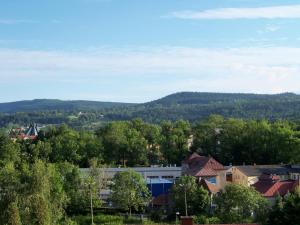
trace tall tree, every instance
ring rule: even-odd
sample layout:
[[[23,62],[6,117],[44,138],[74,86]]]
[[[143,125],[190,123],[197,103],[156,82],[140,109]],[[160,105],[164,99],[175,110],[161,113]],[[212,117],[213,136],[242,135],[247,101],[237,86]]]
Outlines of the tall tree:
[[[84,192],[86,203],[86,208],[90,209],[92,225],[93,224],[93,220],[94,214],[93,216],[94,207],[99,207],[102,203],[101,199],[99,198],[100,192],[104,189],[105,189],[107,183],[105,175],[105,172],[101,169],[100,169],[96,158],[90,160],[90,167],[88,173],[83,180],[84,188]]]
[[[117,173],[113,179],[113,182],[111,188],[112,192],[111,199],[114,205],[124,210],[128,211],[131,216],[132,210],[138,211],[144,209],[148,203],[150,199],[150,193],[144,180],[142,176],[138,173],[132,170],[128,170],[126,171]]]
[[[220,193],[215,199],[215,202],[217,206],[217,214],[221,220],[225,223],[248,222],[255,219],[252,215],[256,215],[256,218],[263,220],[265,219],[268,208],[268,204],[267,200],[262,197],[260,193],[259,193],[251,187],[244,186],[235,184],[229,184]]]
[[[161,142],[161,151],[165,160],[166,165],[167,164],[180,164],[183,159],[188,153],[188,139],[190,135],[191,130],[189,122],[181,120],[180,120],[173,123],[170,121],[163,121],[161,124],[162,131],[161,134],[162,135]]]
[[[19,162],[20,160],[20,145],[17,143],[13,142],[4,134],[0,133],[0,165],[4,165],[8,162]]]
[[[147,142],[140,132],[131,126],[129,122],[120,121],[118,122],[113,122],[98,131],[98,136],[102,138],[104,147],[104,155],[105,159],[108,163],[115,164],[121,163],[124,166],[147,165]]]
[[[187,215],[194,215],[198,214],[205,213],[208,208],[209,204],[209,197],[208,192],[196,183],[196,179],[194,177],[190,176],[181,176],[176,182],[173,186],[171,190],[171,196],[172,200],[174,203],[174,209],[180,211],[181,215],[185,215],[187,210]]]
[[[288,224],[299,225],[300,223],[300,189],[298,188],[293,192],[289,194],[282,199],[278,200],[276,205],[273,208],[270,214],[268,224],[271,225],[275,224],[276,225],[284,225]]]

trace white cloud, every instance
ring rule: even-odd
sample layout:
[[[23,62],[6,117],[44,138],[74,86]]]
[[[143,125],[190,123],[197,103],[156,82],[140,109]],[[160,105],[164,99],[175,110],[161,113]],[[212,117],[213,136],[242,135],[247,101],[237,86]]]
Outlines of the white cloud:
[[[111,49],[106,48],[81,52],[45,51],[28,51],[24,50],[0,49],[0,78],[2,82],[11,83],[15,80],[27,82],[38,79],[44,81],[54,80],[58,82],[62,80],[82,80],[86,78],[94,82],[113,76],[117,77],[124,76],[130,80],[138,79],[143,87],[163,90],[167,88],[171,92],[183,90],[206,91],[246,92],[269,93],[287,91],[300,92],[300,48],[279,47],[219,49],[173,47],[158,47],[153,48]],[[146,82],[151,76],[158,81],[155,88]]]
[[[300,18],[300,5],[284,5],[280,6],[263,7],[251,8],[220,8],[212,9],[201,11],[178,11],[170,13],[168,17],[183,19],[193,19],[197,20],[210,19],[285,19]]]

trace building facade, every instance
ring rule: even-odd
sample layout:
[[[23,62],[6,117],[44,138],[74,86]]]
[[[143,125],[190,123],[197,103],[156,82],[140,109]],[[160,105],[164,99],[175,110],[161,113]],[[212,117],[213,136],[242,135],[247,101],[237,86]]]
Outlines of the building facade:
[[[211,157],[201,156],[196,153],[194,153],[182,162],[182,174],[184,175],[188,175],[196,177],[196,178],[199,183],[203,180],[204,180],[210,183],[209,184],[213,185],[214,189],[218,191],[224,188],[227,182],[226,179],[226,174],[227,170],[222,164],[218,162],[213,158]]]

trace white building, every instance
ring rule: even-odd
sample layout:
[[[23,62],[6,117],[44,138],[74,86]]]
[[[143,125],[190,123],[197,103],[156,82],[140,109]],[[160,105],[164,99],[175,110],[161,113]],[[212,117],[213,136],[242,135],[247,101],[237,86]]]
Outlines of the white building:
[[[116,173],[129,170],[130,169],[135,171],[139,173],[143,176],[146,181],[147,177],[149,179],[158,179],[156,178],[171,180],[169,181],[173,181],[181,176],[181,167],[170,166],[170,167],[153,166],[151,167],[141,167],[121,168],[101,168],[101,173],[104,173],[105,178],[109,180],[113,178]],[[90,168],[81,168],[80,171],[84,174],[88,173],[89,169]]]
[[[168,167],[158,166],[153,166],[151,167],[142,167],[120,168],[100,168],[100,174],[102,174],[103,178],[109,183],[118,172],[126,171],[130,169],[142,175],[145,180],[150,179],[164,179],[169,180],[173,182],[174,181],[182,175],[181,167],[172,166]],[[108,189],[104,189],[99,193],[101,199],[106,200],[110,194],[112,192]],[[86,174],[89,172],[89,168],[82,168],[80,169],[82,176],[88,175]]]

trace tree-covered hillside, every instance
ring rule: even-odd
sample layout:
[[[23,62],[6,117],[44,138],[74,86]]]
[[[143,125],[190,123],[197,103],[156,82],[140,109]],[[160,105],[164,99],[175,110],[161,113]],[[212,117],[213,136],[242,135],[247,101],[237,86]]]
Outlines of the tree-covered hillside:
[[[103,109],[123,106],[127,106],[132,105],[127,103],[109,102],[86,101],[82,100],[69,101],[65,101],[54,99],[35,99],[33,100],[27,100],[14,102],[4,103],[0,103],[0,112],[5,113],[25,112],[44,111],[52,110],[63,111],[81,111],[85,110],[89,111],[94,110],[99,110]]]
[[[24,101],[0,104],[0,126],[6,126],[9,124],[27,124],[32,121],[43,124],[53,124],[66,123],[73,127],[80,127],[84,126],[91,127],[99,125],[100,123],[117,120],[128,120],[139,117],[148,122],[157,123],[163,120],[173,120],[184,119],[193,122],[201,119],[206,118],[212,114],[218,114],[227,118],[229,117],[249,119],[265,119],[272,120],[279,119],[300,120],[300,95],[289,93],[278,94],[274,95],[216,93],[181,92],[150,102],[140,104],[116,103],[89,101],[79,101],[41,100]]]

